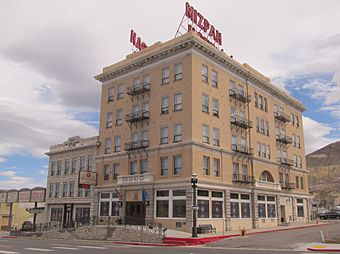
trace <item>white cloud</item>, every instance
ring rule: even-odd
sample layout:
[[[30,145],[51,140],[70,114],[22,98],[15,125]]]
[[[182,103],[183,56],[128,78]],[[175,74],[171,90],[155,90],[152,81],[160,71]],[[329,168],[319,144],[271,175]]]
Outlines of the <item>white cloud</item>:
[[[46,180],[44,179],[37,179],[33,177],[24,176],[18,175],[18,171],[13,171],[8,170],[10,171],[0,171],[0,189],[18,189],[25,188],[42,187],[46,186]]]
[[[303,117],[304,135],[306,154],[308,154],[327,145],[327,144],[337,141],[334,139],[326,137],[331,133],[332,129],[329,125],[316,121],[308,117]]]
[[[16,172],[14,171],[0,171],[0,176],[11,177],[11,176],[15,176],[16,174]]]

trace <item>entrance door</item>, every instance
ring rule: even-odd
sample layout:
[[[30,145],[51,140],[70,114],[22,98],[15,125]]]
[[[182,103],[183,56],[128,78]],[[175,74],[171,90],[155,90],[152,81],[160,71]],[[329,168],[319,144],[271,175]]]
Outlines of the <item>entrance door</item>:
[[[145,204],[142,202],[126,202],[126,209],[125,224],[132,225],[145,225],[145,209],[146,211]]]
[[[65,204],[64,207],[64,216],[63,227],[65,228],[69,228],[73,227],[74,223],[73,222],[72,216],[73,212],[73,204]]]
[[[285,206],[283,205],[280,206],[281,214],[281,223],[283,223],[287,222],[286,219],[286,217]]]

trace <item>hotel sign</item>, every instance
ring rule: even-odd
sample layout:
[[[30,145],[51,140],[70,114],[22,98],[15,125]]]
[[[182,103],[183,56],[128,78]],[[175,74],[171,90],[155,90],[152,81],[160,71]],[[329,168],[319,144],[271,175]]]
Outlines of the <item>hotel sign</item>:
[[[96,172],[84,171],[79,171],[79,186],[83,188],[88,189],[93,185],[95,186],[97,183],[97,174]]]
[[[31,202],[45,202],[46,189],[44,188],[34,188],[33,190],[32,188],[31,195]]]
[[[25,190],[20,190],[19,193],[19,203],[23,203],[30,202],[31,196],[31,190],[29,189]]]
[[[192,21],[192,23],[188,25],[188,31],[192,31],[197,32],[198,35],[202,38],[214,44],[222,45],[222,35],[205,17],[192,6],[187,2],[186,1],[185,16]]]

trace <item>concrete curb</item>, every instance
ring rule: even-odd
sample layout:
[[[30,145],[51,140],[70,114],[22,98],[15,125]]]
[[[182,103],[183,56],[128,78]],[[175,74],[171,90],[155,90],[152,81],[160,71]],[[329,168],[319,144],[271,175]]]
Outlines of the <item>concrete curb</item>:
[[[319,252],[340,252],[340,247],[339,249],[327,248],[316,248],[311,247],[307,248],[308,251]]]
[[[1,238],[6,239],[13,239],[18,237],[15,236],[1,236]]]

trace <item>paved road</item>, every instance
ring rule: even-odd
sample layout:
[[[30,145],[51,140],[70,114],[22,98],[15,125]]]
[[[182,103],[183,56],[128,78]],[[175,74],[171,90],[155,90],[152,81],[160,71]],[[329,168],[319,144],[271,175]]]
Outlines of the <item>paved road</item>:
[[[279,254],[288,253],[290,254],[301,253],[301,251],[294,252],[296,251],[260,250],[238,249],[213,248],[199,247],[148,247],[116,245],[110,243],[82,241],[67,241],[61,240],[57,241],[45,240],[11,239],[0,239],[0,254],[38,254],[42,253],[65,254],[121,254],[197,254]]]
[[[308,228],[299,229],[283,231],[260,234],[249,235],[244,237],[241,237],[226,239],[216,242],[210,244],[207,246],[214,247],[242,248],[263,249],[297,249],[301,246],[307,243],[316,243],[321,242],[321,236],[320,231],[323,231],[326,237],[328,237],[340,239],[340,223],[338,222],[334,224],[326,225]]]

